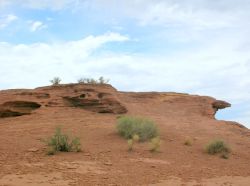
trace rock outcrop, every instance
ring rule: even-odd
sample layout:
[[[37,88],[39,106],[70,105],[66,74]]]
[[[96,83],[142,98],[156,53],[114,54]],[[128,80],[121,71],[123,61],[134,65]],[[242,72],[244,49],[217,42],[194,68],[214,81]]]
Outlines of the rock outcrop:
[[[31,114],[33,110],[39,109],[41,107],[75,107],[79,108],[83,110],[90,111],[98,113],[103,113],[122,114],[127,112],[126,108],[119,100],[116,95],[117,91],[113,87],[109,85],[101,85],[79,84],[70,84],[66,85],[62,85],[45,87],[38,88],[33,90],[10,90],[0,91],[0,118],[20,116],[24,115]]]
[[[151,110],[162,110],[166,113],[171,112],[171,114],[178,113],[177,115],[198,116],[214,118],[217,111],[231,106],[229,103],[205,96],[199,96],[184,94],[169,92],[170,93],[148,92],[141,93],[129,92],[118,92],[116,89],[109,85],[104,84],[100,85],[82,84],[67,84],[63,85],[42,87],[35,89],[8,90],[0,91],[0,117],[5,117],[20,116],[30,114],[35,110],[45,107],[73,107],[81,109],[84,111],[89,111],[97,113],[125,114],[130,110],[136,107],[126,107],[127,102],[139,103],[142,107],[137,109],[143,109],[143,104],[148,103],[152,105]]]
[[[231,107],[231,104],[227,102],[219,100],[217,100],[213,102],[212,105],[212,106],[215,110],[216,111],[220,110],[218,109],[223,109],[229,107]]]
[[[41,107],[41,105],[35,102],[27,101],[7,101],[9,102],[4,102],[4,103],[0,105],[0,118],[11,117],[20,116],[30,114],[32,113],[30,112]]]
[[[108,93],[92,92],[85,92],[87,93],[81,94],[78,96],[70,97],[72,96],[67,96],[63,97],[67,105],[74,107],[77,107],[85,109],[91,111],[99,113],[107,113],[122,114],[127,112],[127,109],[116,99],[112,96],[113,95]]]

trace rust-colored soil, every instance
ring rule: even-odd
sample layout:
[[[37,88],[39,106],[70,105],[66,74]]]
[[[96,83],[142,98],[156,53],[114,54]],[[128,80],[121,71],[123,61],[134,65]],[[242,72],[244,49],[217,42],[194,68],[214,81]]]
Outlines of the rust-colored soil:
[[[250,186],[250,131],[237,123],[215,120],[214,116],[217,110],[230,106],[228,103],[216,100],[210,97],[194,96],[186,94],[168,93],[139,93],[119,92],[109,85],[95,85],[71,84],[49,87],[44,87],[31,90],[12,90],[0,91],[0,186],[7,186],[11,185],[20,186],[35,186],[98,185],[103,186],[108,185],[131,186],[148,185],[153,186],[202,185],[225,185]],[[136,144],[133,152],[127,152],[127,142],[116,133],[116,121],[117,117],[124,114],[142,116],[153,119],[158,125],[162,142],[160,152],[153,153],[149,151],[149,143]],[[41,140],[53,135],[56,126],[61,126],[64,131],[80,137],[83,151],[78,153],[59,153],[53,156],[46,155],[46,146]],[[229,159],[223,159],[218,156],[207,155],[204,151],[204,147],[211,139],[224,139],[233,148]],[[187,138],[193,140],[192,146],[187,146],[183,144]]]

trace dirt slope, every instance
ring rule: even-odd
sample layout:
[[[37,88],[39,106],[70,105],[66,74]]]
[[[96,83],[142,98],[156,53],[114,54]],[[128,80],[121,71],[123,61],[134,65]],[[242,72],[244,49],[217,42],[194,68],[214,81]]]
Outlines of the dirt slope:
[[[161,93],[151,92],[147,93],[119,92],[110,85],[97,85],[70,84],[66,85],[43,87],[32,90],[25,89],[0,91],[0,185],[31,186],[50,186],[55,185],[59,186],[70,185],[114,185],[125,186],[150,185],[154,186],[177,185],[239,185],[246,186],[250,185],[250,134],[249,130],[234,122],[219,121],[215,120],[214,116],[217,110],[230,106],[228,103],[208,97],[174,93]],[[117,116],[125,114],[143,116],[153,119],[157,124],[160,130],[160,136],[162,140],[160,153],[151,153],[147,143],[137,144],[133,152],[127,152],[127,141],[118,136],[115,128]],[[53,156],[46,156],[46,147],[41,140],[51,136],[57,126],[61,126],[63,130],[71,133],[81,138],[83,152],[77,153],[59,153]],[[230,144],[232,151],[229,159],[224,159],[204,153],[204,147],[210,140],[216,138],[223,139]],[[187,137],[194,140],[193,145],[189,146],[182,145]]]

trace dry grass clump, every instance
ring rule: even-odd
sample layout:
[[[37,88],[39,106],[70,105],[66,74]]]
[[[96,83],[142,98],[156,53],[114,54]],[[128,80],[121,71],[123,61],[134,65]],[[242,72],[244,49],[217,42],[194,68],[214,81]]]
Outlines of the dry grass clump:
[[[133,136],[130,140],[129,138],[127,142],[128,144],[128,150],[131,151],[133,150],[133,147],[135,143],[139,141],[140,137],[136,134],[134,135]]]
[[[151,152],[155,152],[159,151],[160,146],[161,142],[160,138],[158,137],[154,137],[156,138],[152,138],[150,144],[151,148],[150,146],[150,150]]]
[[[46,140],[45,141],[48,147],[48,151],[47,154],[49,155],[53,155],[57,152],[61,151],[62,152],[71,152],[75,151],[76,152],[80,152],[81,150],[81,148],[80,139],[76,137],[75,138],[71,138],[67,135],[62,133],[61,128],[57,127],[59,128],[56,128],[54,135]]]
[[[133,150],[134,143],[132,139],[128,139],[127,141],[128,145],[128,150],[131,151]]]
[[[207,153],[212,155],[217,154],[221,154],[221,157],[225,159],[228,159],[229,155],[229,154],[231,151],[230,147],[222,140],[214,140],[210,142],[205,148],[205,149]]]

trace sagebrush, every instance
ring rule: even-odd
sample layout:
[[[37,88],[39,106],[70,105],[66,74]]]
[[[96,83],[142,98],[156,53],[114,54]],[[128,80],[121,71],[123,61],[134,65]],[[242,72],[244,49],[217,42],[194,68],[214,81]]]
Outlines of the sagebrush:
[[[117,127],[118,133],[122,136],[127,139],[131,139],[134,135],[138,135],[140,141],[144,141],[149,140],[153,138],[158,136],[158,131],[157,127],[153,121],[148,119],[139,117],[123,116],[118,119]]]

